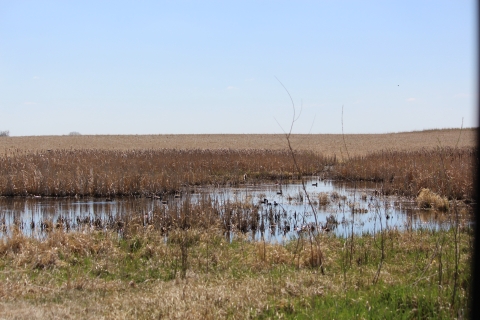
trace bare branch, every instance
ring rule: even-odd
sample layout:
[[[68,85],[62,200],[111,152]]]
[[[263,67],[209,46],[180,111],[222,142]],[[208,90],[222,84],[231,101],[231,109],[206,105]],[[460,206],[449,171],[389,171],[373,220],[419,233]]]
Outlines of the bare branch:
[[[292,97],[289,91],[288,90],[280,80],[275,76],[275,77],[279,83],[280,83],[287,93],[289,97],[292,104],[293,112],[293,116],[291,126],[289,131],[288,136],[290,136],[292,132],[294,123],[295,123],[296,119],[298,119],[296,116],[296,111],[294,102]]]

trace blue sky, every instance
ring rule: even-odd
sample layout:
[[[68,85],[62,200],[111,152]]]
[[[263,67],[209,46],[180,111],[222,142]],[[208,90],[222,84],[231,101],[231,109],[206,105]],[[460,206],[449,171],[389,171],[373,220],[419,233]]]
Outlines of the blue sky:
[[[60,135],[75,131],[86,134],[266,133],[280,133],[290,125],[292,110],[289,97],[276,77],[287,87],[298,109],[302,106],[302,113],[294,127],[294,133],[341,133],[341,111],[344,106],[344,132],[349,133],[380,133],[460,126],[463,118],[465,127],[476,126],[476,9],[474,1],[455,0],[421,1],[122,1],[0,1],[0,130],[9,130],[12,136],[33,135]]]

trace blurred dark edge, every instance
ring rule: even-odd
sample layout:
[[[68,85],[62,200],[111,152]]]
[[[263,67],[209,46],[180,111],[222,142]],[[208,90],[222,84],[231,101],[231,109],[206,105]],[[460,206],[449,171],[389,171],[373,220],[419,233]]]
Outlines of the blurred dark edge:
[[[480,103],[479,99],[480,87],[480,51],[479,47],[480,43],[480,7],[477,0],[476,2],[477,26],[477,33],[476,37],[477,45],[477,61],[476,59],[477,76],[475,80],[477,89],[477,102],[476,100],[477,108],[477,139],[475,175],[475,188],[474,211],[473,223],[475,234],[473,251],[471,275],[471,290],[470,301],[471,319],[480,319],[480,293],[479,295],[480,287],[479,278],[480,266],[480,256],[479,252],[480,244],[480,236],[479,232],[480,228],[478,227],[479,207],[478,203],[480,187],[480,181],[479,176],[480,172],[479,167],[479,150],[478,146],[480,146],[480,130],[478,129],[480,122]]]

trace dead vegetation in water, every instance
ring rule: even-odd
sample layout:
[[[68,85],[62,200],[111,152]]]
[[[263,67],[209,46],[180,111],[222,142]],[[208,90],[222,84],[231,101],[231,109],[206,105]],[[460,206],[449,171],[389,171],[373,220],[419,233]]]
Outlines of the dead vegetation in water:
[[[289,233],[302,223],[302,214],[297,214],[294,218],[290,217],[286,211],[274,203],[256,202],[252,203],[252,199],[238,200],[221,199],[205,195],[191,200],[191,195],[187,194],[181,199],[169,198],[165,203],[155,200],[145,200],[151,205],[148,210],[144,205],[133,205],[114,210],[93,214],[87,211],[74,214],[56,215],[53,210],[51,216],[41,214],[39,221],[33,218],[20,218],[6,219],[5,212],[0,212],[0,237],[9,237],[18,233],[25,234],[33,238],[43,239],[52,233],[62,231],[66,233],[73,232],[90,233],[94,231],[116,232],[120,238],[129,239],[145,229],[164,237],[168,237],[170,241],[188,246],[193,242],[197,241],[193,234],[184,233],[189,230],[216,230],[228,237],[235,235],[239,236],[282,237]],[[63,206],[61,210],[69,211],[68,206]]]
[[[330,203],[330,199],[329,194],[324,192],[320,192],[318,195],[319,203],[320,206],[326,206]]]

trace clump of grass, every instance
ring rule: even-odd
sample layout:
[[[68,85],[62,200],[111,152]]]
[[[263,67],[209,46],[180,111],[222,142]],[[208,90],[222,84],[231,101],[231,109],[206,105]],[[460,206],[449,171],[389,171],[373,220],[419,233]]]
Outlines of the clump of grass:
[[[330,214],[326,219],[325,228],[327,228],[331,230],[335,229],[338,225],[339,223],[336,217],[332,214]]]
[[[342,195],[336,191],[334,191],[330,193],[330,199],[334,202],[340,201],[344,201],[348,198],[344,195]]]
[[[418,195],[416,199],[417,205],[422,209],[435,209],[440,211],[447,212],[449,208],[449,202],[446,197],[442,197],[427,188],[422,188]]]
[[[321,191],[318,195],[319,203],[320,206],[327,206],[330,202],[329,196],[328,193],[322,192]]]
[[[341,195],[336,191],[332,191],[334,192],[331,192],[330,196],[333,201],[336,201],[340,199],[341,197]]]

